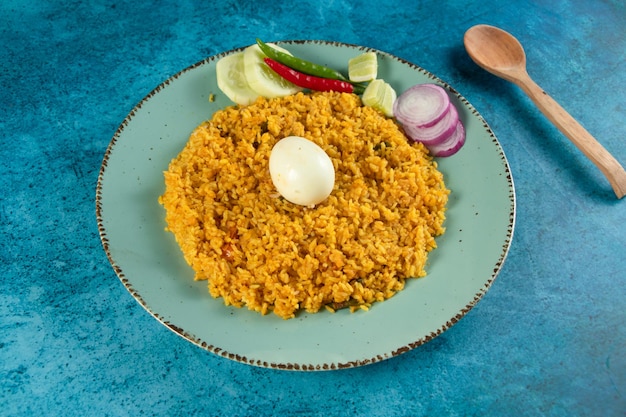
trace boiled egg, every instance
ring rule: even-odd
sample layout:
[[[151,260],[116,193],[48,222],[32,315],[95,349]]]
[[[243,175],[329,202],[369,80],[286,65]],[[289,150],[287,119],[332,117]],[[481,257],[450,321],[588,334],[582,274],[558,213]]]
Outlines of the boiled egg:
[[[287,200],[295,204],[311,207],[324,201],[331,194],[335,180],[335,172],[333,164],[330,158],[322,148],[310,140],[297,136],[289,136],[279,140],[274,146],[269,157],[269,170],[272,181],[278,192]]]

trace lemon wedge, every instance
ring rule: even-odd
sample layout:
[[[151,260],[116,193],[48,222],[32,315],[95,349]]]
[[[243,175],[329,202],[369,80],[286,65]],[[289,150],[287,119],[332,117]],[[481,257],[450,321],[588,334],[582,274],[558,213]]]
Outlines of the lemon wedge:
[[[381,112],[388,117],[393,117],[393,105],[397,97],[396,91],[387,83],[381,79],[377,79],[370,82],[363,93],[362,98],[362,103],[367,106],[369,106]]]
[[[378,67],[377,57],[375,52],[366,52],[349,60],[348,67],[349,79],[353,82],[367,82],[376,79]]]

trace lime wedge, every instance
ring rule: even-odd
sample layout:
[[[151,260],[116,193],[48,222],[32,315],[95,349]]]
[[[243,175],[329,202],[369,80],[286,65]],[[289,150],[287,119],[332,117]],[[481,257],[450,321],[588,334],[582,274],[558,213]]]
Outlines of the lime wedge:
[[[258,95],[269,98],[281,97],[297,93],[303,89],[284,79],[272,70],[264,61],[265,55],[261,50],[257,44],[255,44],[246,48],[243,53],[244,69],[246,79],[251,89],[255,91]],[[288,51],[273,44],[268,44],[282,52],[289,53]]]
[[[247,105],[252,103],[258,98],[259,94],[252,90],[247,81],[244,72],[243,52],[239,52],[222,58],[216,63],[216,70],[217,84],[220,90],[232,101],[240,105]]]
[[[381,79],[377,79],[370,82],[366,88],[362,96],[362,101],[364,105],[369,106],[381,112],[388,117],[393,117],[393,105],[397,96],[396,91],[387,83]]]
[[[367,82],[376,79],[378,67],[376,52],[366,52],[349,60],[348,65],[349,79],[353,82]]]

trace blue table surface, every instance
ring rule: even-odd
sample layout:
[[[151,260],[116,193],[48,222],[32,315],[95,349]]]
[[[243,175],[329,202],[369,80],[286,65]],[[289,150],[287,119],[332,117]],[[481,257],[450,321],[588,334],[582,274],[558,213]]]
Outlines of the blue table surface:
[[[626,7],[622,0],[498,0],[406,1],[365,0],[360,2],[303,0],[291,4],[264,0],[252,2],[229,1],[31,1],[3,0],[0,4],[0,124],[3,136],[0,151],[0,255],[3,276],[0,285],[0,415],[123,415],[342,416],[625,416],[626,408],[626,201],[616,199],[606,179],[534,106],[519,88],[483,71],[468,58],[462,42],[464,32],[474,24],[496,25],[516,35],[525,47],[530,75],[588,129],[622,164],[626,164]],[[116,129],[131,109],[156,86],[177,72],[209,56],[254,42],[255,36],[267,40],[306,39],[332,40],[378,48],[419,65],[451,84],[483,115],[500,141],[511,166],[517,197],[516,229],[507,261],[487,295],[462,320],[431,342],[392,359],[347,370],[315,372],[280,371],[239,363],[203,350],[168,330],[141,307],[121,284],[102,249],[95,217],[95,190],[102,157]]]

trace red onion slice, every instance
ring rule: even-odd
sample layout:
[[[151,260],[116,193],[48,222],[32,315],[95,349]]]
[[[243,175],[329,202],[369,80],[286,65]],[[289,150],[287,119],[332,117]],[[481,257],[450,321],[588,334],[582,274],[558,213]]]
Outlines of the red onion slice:
[[[443,118],[433,125],[428,127],[418,127],[407,125],[403,127],[407,136],[412,140],[421,142],[427,146],[434,146],[446,140],[454,132],[457,127],[457,123],[459,120],[458,111],[455,106],[451,104],[448,109]]]
[[[429,150],[433,156],[438,157],[447,157],[452,155],[459,151],[465,142],[466,136],[465,129],[460,119],[459,119],[453,132],[447,139],[436,145],[430,146],[426,145]]]
[[[450,105],[450,100],[447,93],[441,86],[434,84],[418,84],[404,91],[396,100],[393,107],[394,115],[399,122],[405,126],[418,127],[427,127],[432,126],[442,119],[446,114]]]

